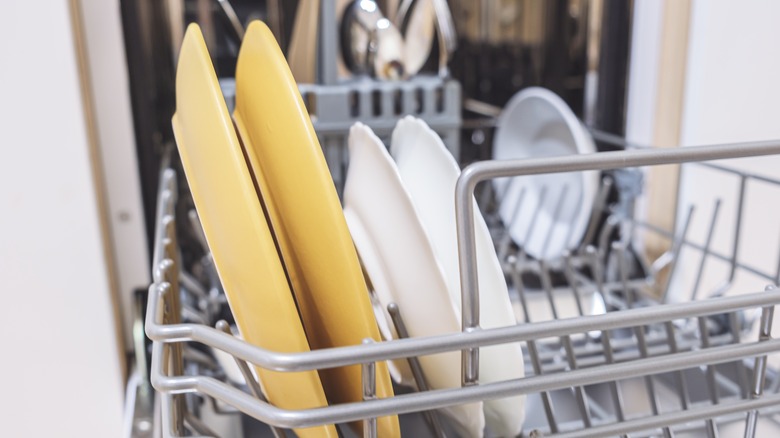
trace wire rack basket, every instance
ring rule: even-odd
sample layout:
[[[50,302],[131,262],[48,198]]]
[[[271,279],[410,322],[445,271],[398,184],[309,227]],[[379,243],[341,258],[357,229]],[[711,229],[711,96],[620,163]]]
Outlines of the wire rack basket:
[[[200,261],[209,283],[205,285],[183,267],[177,241],[177,221],[190,225],[205,247],[194,211],[183,220],[176,215],[178,190],[174,170],[165,169],[159,195],[155,255],[145,323],[146,334],[153,341],[150,378],[161,402],[160,424],[164,436],[220,435],[198,417],[198,401],[207,400],[225,410],[226,405],[271,426],[275,436],[283,436],[288,429],[363,420],[365,436],[376,436],[376,417],[424,412],[428,429],[414,435],[453,436],[434,411],[438,408],[521,394],[528,396],[524,436],[600,437],[605,436],[730,436],[738,429],[740,435],[755,436],[757,428],[773,427],[780,407],[780,375],[771,363],[780,349],[780,341],[771,337],[774,308],[780,301],[780,291],[771,286],[733,295],[724,293],[743,272],[774,286],[779,277],[740,260],[744,201],[754,183],[780,187],[779,181],[705,162],[722,159],[780,154],[780,141],[669,149],[638,148],[602,134],[600,139],[621,143],[627,150],[585,155],[511,161],[483,161],[466,166],[458,182],[455,195],[462,292],[462,332],[426,338],[412,338],[301,353],[276,353],[246,343],[234,336],[222,318],[226,304],[208,254]],[[472,198],[480,182],[496,178],[589,170],[616,170],[601,181],[590,226],[581,245],[552,260],[534,260],[509,238],[495,210],[502,200],[484,183],[477,192],[517,307],[518,325],[492,329],[480,329]],[[688,236],[694,207],[683,211],[674,230],[665,230],[634,217],[632,202],[643,186],[637,167],[674,164],[699,166],[734,179],[738,195],[735,210],[733,248],[726,252]],[[357,364],[362,364],[365,401],[297,411],[279,409],[266,401],[247,364],[287,373]],[[414,370],[417,356],[461,350],[463,387],[429,390],[422,375],[416,375],[417,390],[385,399],[374,398],[373,368],[378,361],[407,358]],[[481,347],[518,342],[524,347],[526,378],[485,384],[479,381],[478,356]],[[655,260],[645,261],[637,249],[641,233],[652,233],[668,240],[668,250]],[[244,385],[231,380],[214,360],[214,352],[225,352],[239,365]],[[691,301],[673,302],[681,269],[696,279]],[[725,281],[705,296],[699,293],[706,278],[722,275]],[[692,271],[681,254],[694,252],[701,260]],[[706,262],[714,260],[728,267],[713,274],[705,269]],[[717,200],[707,236],[715,234],[715,220],[722,211]],[[612,188],[619,187],[618,202],[609,201]]]

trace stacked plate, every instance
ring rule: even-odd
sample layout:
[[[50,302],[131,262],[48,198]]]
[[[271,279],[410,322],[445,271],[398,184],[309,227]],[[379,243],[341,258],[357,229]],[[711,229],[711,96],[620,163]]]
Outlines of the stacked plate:
[[[410,336],[429,336],[460,331],[461,295],[454,204],[455,186],[461,171],[439,136],[420,119],[407,117],[398,122],[392,135],[390,153],[368,127],[358,123],[351,129],[349,139],[350,163],[344,190],[344,214],[372,287],[374,307],[385,339],[398,338],[386,307],[391,303],[398,305]],[[553,259],[579,244],[588,223],[598,182],[597,172],[578,172],[497,180],[494,186],[501,199],[500,215],[514,241],[529,255],[539,259]],[[558,155],[595,152],[592,139],[563,101],[548,89],[528,88],[514,97],[500,116],[494,150],[494,159],[541,158]],[[516,324],[506,282],[483,216],[475,214],[481,328],[495,328]],[[491,433],[501,436],[516,436],[522,431],[525,398],[518,396],[451,408],[444,411],[466,436],[482,436],[484,423]],[[523,356],[519,343],[480,348],[480,383],[523,378]],[[420,358],[421,366],[430,387],[435,389],[460,386],[461,364],[459,355],[448,353]],[[412,377],[405,361],[396,361],[390,368],[395,381],[410,384]]]
[[[198,25],[188,27],[180,54],[176,80],[176,110],[173,127],[182,162],[208,245],[241,336],[248,342],[274,351],[293,352],[361,344],[364,339],[381,340],[359,263],[324,157],[290,70],[268,27],[255,21],[248,28],[240,50],[236,78],[236,110],[231,120]],[[285,373],[255,368],[266,396],[273,405],[287,409],[309,409],[333,403],[359,402],[363,397],[360,365],[325,370]],[[390,376],[384,362],[376,366],[376,393],[379,398],[394,396]],[[379,436],[400,437],[400,430],[396,415],[377,419]],[[294,430],[298,436],[339,436],[333,425]]]
[[[376,297],[378,319],[390,319],[385,310],[390,302],[398,305],[411,337],[460,332],[461,300],[455,222],[454,192],[460,169],[438,135],[419,119],[408,117],[398,123],[393,133],[390,150],[392,158],[382,143],[366,126],[359,124],[352,128],[349,139],[350,161],[344,192],[344,213]],[[481,325],[486,329],[516,324],[503,274],[482,215],[476,214],[478,275],[480,280]],[[485,423],[492,432],[502,436],[516,436],[521,432],[524,419],[524,397],[517,396],[452,408],[444,411],[466,436],[482,436]],[[524,374],[522,349],[518,343],[480,349],[480,381],[484,383],[522,378]],[[419,358],[430,387],[436,389],[460,386],[461,368],[460,355],[456,352]],[[401,382],[409,382],[411,378],[402,362],[395,366],[394,377]],[[389,322],[389,330],[382,334],[389,339],[397,337]]]
[[[268,27],[256,21],[247,28],[236,68],[236,109],[231,119],[224,102],[198,25],[190,25],[183,42],[176,78],[177,107],[173,125],[182,163],[213,259],[241,336],[248,342],[274,351],[297,352],[359,344],[367,338],[377,341],[399,337],[386,310],[389,304],[396,303],[411,337],[460,332],[461,307],[453,193],[461,170],[440,139],[423,121],[410,117],[401,120],[393,133],[390,153],[368,127],[357,123],[349,133],[350,163],[345,187],[343,211],[308,115],[287,64]],[[269,402],[285,409],[304,409],[363,400],[360,366],[285,374],[259,368],[255,369]],[[486,329],[516,324],[503,274],[482,215],[475,213],[481,325]],[[524,419],[524,395],[452,407],[444,411],[464,436],[479,437],[486,429],[503,437],[520,435]],[[577,212],[586,208],[591,187],[572,177],[565,185],[579,203],[559,214],[547,214],[552,241],[536,252],[536,240],[521,241],[542,258],[574,243],[583,226]],[[481,348],[479,381],[486,383],[523,378],[524,368],[520,343]],[[459,351],[419,357],[428,385],[434,389],[459,387],[462,381]],[[399,383],[412,384],[412,375],[405,360],[376,365],[377,397],[393,397],[390,373]],[[564,152],[556,141],[561,134],[551,115],[541,129],[516,131],[513,117],[505,116],[507,136],[528,135],[527,141],[549,137],[546,150]],[[553,185],[552,181],[521,180],[497,184],[507,198]],[[397,416],[377,419],[379,437],[401,436]],[[299,436],[338,436],[333,425],[295,430]],[[529,94],[518,103],[532,102],[532,114],[549,111]],[[499,145],[497,155],[517,157],[523,150]],[[574,224],[573,230],[559,229],[556,219]],[[546,201],[538,195],[533,208],[545,208]],[[373,290],[369,294],[364,270]]]

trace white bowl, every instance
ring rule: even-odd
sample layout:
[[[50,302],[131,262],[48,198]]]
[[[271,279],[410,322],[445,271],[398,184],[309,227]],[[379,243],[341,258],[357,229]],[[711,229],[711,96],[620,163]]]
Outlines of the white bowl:
[[[599,181],[598,171],[588,171],[526,176],[494,180],[494,186],[501,201],[499,212],[514,241],[525,249],[526,253],[538,259],[552,259],[558,257],[566,250],[578,246],[587,227]],[[563,100],[550,90],[532,86],[521,91],[510,100],[499,117],[493,147],[493,158],[497,160],[549,157],[563,155],[596,153],[593,139]]]

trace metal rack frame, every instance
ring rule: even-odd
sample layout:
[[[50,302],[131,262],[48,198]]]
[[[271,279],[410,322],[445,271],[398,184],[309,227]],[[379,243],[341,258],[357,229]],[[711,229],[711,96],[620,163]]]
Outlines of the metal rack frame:
[[[145,331],[153,341],[151,381],[163,399],[164,432],[179,435],[187,418],[179,400],[181,394],[195,392],[218,399],[261,421],[284,429],[365,420],[367,436],[374,434],[371,419],[379,416],[429,410],[463,403],[522,394],[540,393],[549,425],[547,432],[561,436],[603,436],[657,430],[667,436],[674,435],[673,426],[702,420],[711,436],[717,432],[717,417],[747,415],[746,436],[753,436],[759,410],[772,413],[780,404],[780,394],[763,395],[767,373],[767,354],[780,351],[780,340],[770,339],[774,305],[780,304],[780,292],[773,287],[755,294],[628,309],[604,314],[530,323],[490,330],[479,328],[479,298],[474,241],[473,205],[470,201],[478,182],[499,177],[683,163],[763,155],[780,154],[780,142],[759,142],[673,149],[641,149],[585,155],[499,162],[495,161],[474,163],[463,170],[456,189],[456,211],[462,291],[463,332],[441,336],[407,339],[300,353],[279,353],[252,346],[214,327],[177,322],[178,281],[174,229],[175,188],[167,183],[167,195],[161,194],[158,239],[168,243],[155,250],[155,282],[150,288]],[[179,365],[182,356],[178,347],[185,342],[198,342],[227,352],[239,360],[277,371],[303,371],[363,363],[366,401],[298,411],[280,409],[210,376],[181,374]],[[463,387],[426,391],[373,400],[371,369],[375,361],[462,350]],[[714,388],[708,404],[694,403],[681,396],[681,411],[660,412],[652,383],[662,373],[677,373],[683,381],[685,369],[705,368],[707,381],[716,386],[725,379],[715,365],[734,362],[743,368],[736,384],[739,397],[720,397]],[[510,342],[524,343],[531,359],[533,375],[517,380],[486,384],[479,384],[478,354],[481,347]],[[748,309],[761,309],[759,339],[747,342],[739,332],[710,338],[707,318],[725,314],[731,319]],[[616,381],[640,377],[654,400],[652,415],[633,418],[622,415]],[[563,428],[555,419],[551,393],[558,390],[574,391],[584,428]],[[586,395],[585,387],[600,384],[612,386],[617,413],[592,419],[591,412],[601,408]],[[636,339],[624,348],[612,333],[620,329],[630,330]],[[577,339],[598,332],[601,348],[594,347],[595,342],[575,346]],[[677,320],[696,321],[693,331],[675,326]],[[541,348],[545,339],[559,338],[559,348]],[[771,371],[773,388],[780,381]]]

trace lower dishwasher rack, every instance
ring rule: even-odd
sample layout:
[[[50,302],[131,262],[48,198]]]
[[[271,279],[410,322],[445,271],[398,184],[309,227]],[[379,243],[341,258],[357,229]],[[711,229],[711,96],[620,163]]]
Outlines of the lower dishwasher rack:
[[[197,285],[182,267],[176,233],[177,180],[173,170],[164,170],[159,197],[152,286],[150,285],[144,332],[153,341],[150,380],[161,402],[160,425],[164,436],[218,435],[191,410],[185,397],[193,395],[230,407],[271,426],[278,437],[294,428],[364,421],[364,436],[376,436],[375,419],[385,415],[432,411],[442,407],[521,394],[527,394],[529,410],[523,436],[599,437],[606,436],[717,436],[736,424],[744,436],[755,436],[759,417],[773,423],[780,410],[780,375],[771,365],[771,356],[780,354],[780,341],[771,337],[774,307],[780,303],[776,275],[764,274],[738,261],[736,253],[724,255],[686,240],[687,224],[677,231],[653,230],[670,238],[670,252],[642,274],[631,273],[623,256],[629,251],[630,237],[615,242],[610,231],[622,225],[637,227],[644,225],[623,212],[613,210],[601,231],[587,230],[598,244],[584,245],[556,260],[541,262],[525,258],[521,248],[510,248],[499,230],[495,241],[507,275],[514,282],[513,291],[525,313],[519,325],[494,329],[480,329],[472,198],[478,182],[499,177],[688,163],[753,156],[780,154],[780,141],[669,149],[641,149],[527,160],[478,162],[464,168],[455,192],[462,291],[462,332],[433,337],[403,339],[302,353],[278,353],[250,345],[233,336],[224,321],[215,325],[209,309],[224,303],[224,298]],[[365,401],[298,411],[280,409],[266,402],[246,363],[277,371],[292,372],[362,364]],[[645,290],[661,282],[656,264],[673,272],[682,246],[697,248],[704,256],[724,259],[736,270],[754,271],[769,281],[764,291],[727,297],[718,295],[682,303],[667,303],[665,291],[658,298]],[[419,355],[461,350],[463,383],[461,388],[426,390],[422,376],[418,391],[378,400],[373,395],[373,366],[378,361],[407,358],[413,363]],[[519,341],[526,357],[526,378],[486,384],[479,382],[478,356],[480,347]],[[196,345],[226,352],[236,360],[250,387],[237,387],[221,375],[186,366]],[[529,302],[539,297],[550,305],[554,320],[534,321],[528,315]],[[579,310],[574,317],[559,317],[553,296],[571,294]],[[595,315],[583,310],[581,299],[594,292],[600,295],[609,311]],[[540,279],[538,291],[522,283],[523,273],[532,272]],[[435,415],[427,416],[433,436],[444,435]],[[609,278],[608,254],[617,254],[616,274]],[[739,172],[744,193],[745,181],[753,176]],[[596,210],[606,207],[600,192]],[[189,218],[197,229],[197,218],[192,211]],[[554,281],[552,273],[558,272],[564,280]],[[668,291],[668,278],[660,289]]]

